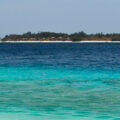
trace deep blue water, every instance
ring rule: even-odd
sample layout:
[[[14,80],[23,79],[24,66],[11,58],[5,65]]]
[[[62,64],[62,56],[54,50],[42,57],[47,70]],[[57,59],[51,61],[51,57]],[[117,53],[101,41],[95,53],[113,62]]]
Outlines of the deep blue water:
[[[120,120],[120,44],[116,43],[7,43],[2,43],[0,46],[0,120],[107,120],[105,119],[114,120]]]

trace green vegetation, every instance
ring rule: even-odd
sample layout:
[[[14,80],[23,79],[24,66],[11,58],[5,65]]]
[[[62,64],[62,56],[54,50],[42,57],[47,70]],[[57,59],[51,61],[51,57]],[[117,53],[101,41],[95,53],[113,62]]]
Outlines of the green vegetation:
[[[120,41],[120,34],[116,33],[108,34],[99,33],[95,34],[86,34],[86,33],[82,31],[80,32],[79,32],[71,34],[62,33],[48,32],[33,33],[29,32],[25,33],[21,35],[15,34],[7,35],[2,39],[0,39],[4,42],[5,41],[72,41],[74,42],[84,40],[89,40],[87,41],[96,40],[107,40],[116,41]]]

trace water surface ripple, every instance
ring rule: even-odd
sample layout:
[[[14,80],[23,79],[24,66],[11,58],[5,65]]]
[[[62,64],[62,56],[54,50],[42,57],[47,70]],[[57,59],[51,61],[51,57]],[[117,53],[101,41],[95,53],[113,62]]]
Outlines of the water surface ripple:
[[[70,43],[14,43],[16,44],[9,43],[0,44],[0,120],[63,120],[104,120],[108,119],[111,120],[120,120],[120,51],[120,44],[112,43],[86,43],[84,44]]]

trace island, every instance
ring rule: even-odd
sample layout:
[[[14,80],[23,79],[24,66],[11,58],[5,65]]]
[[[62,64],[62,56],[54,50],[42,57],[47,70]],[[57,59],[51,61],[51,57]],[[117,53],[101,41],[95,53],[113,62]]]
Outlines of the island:
[[[7,43],[12,42],[10,43],[19,42],[82,42],[80,43],[85,42],[120,42],[120,33],[110,33],[106,34],[100,33],[92,34],[88,34],[83,31],[79,32],[73,33],[72,34],[62,33],[49,32],[45,32],[33,33],[29,32],[22,34],[13,34],[7,35],[3,38],[2,38],[0,42],[5,43]]]

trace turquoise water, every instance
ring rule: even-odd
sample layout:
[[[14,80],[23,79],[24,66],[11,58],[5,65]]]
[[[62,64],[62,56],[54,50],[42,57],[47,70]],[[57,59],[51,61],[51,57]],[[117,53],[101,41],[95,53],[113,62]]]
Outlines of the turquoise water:
[[[120,62],[120,44],[63,44],[59,44],[53,43],[55,44],[0,44],[0,108],[0,120],[107,120],[120,120]]]

